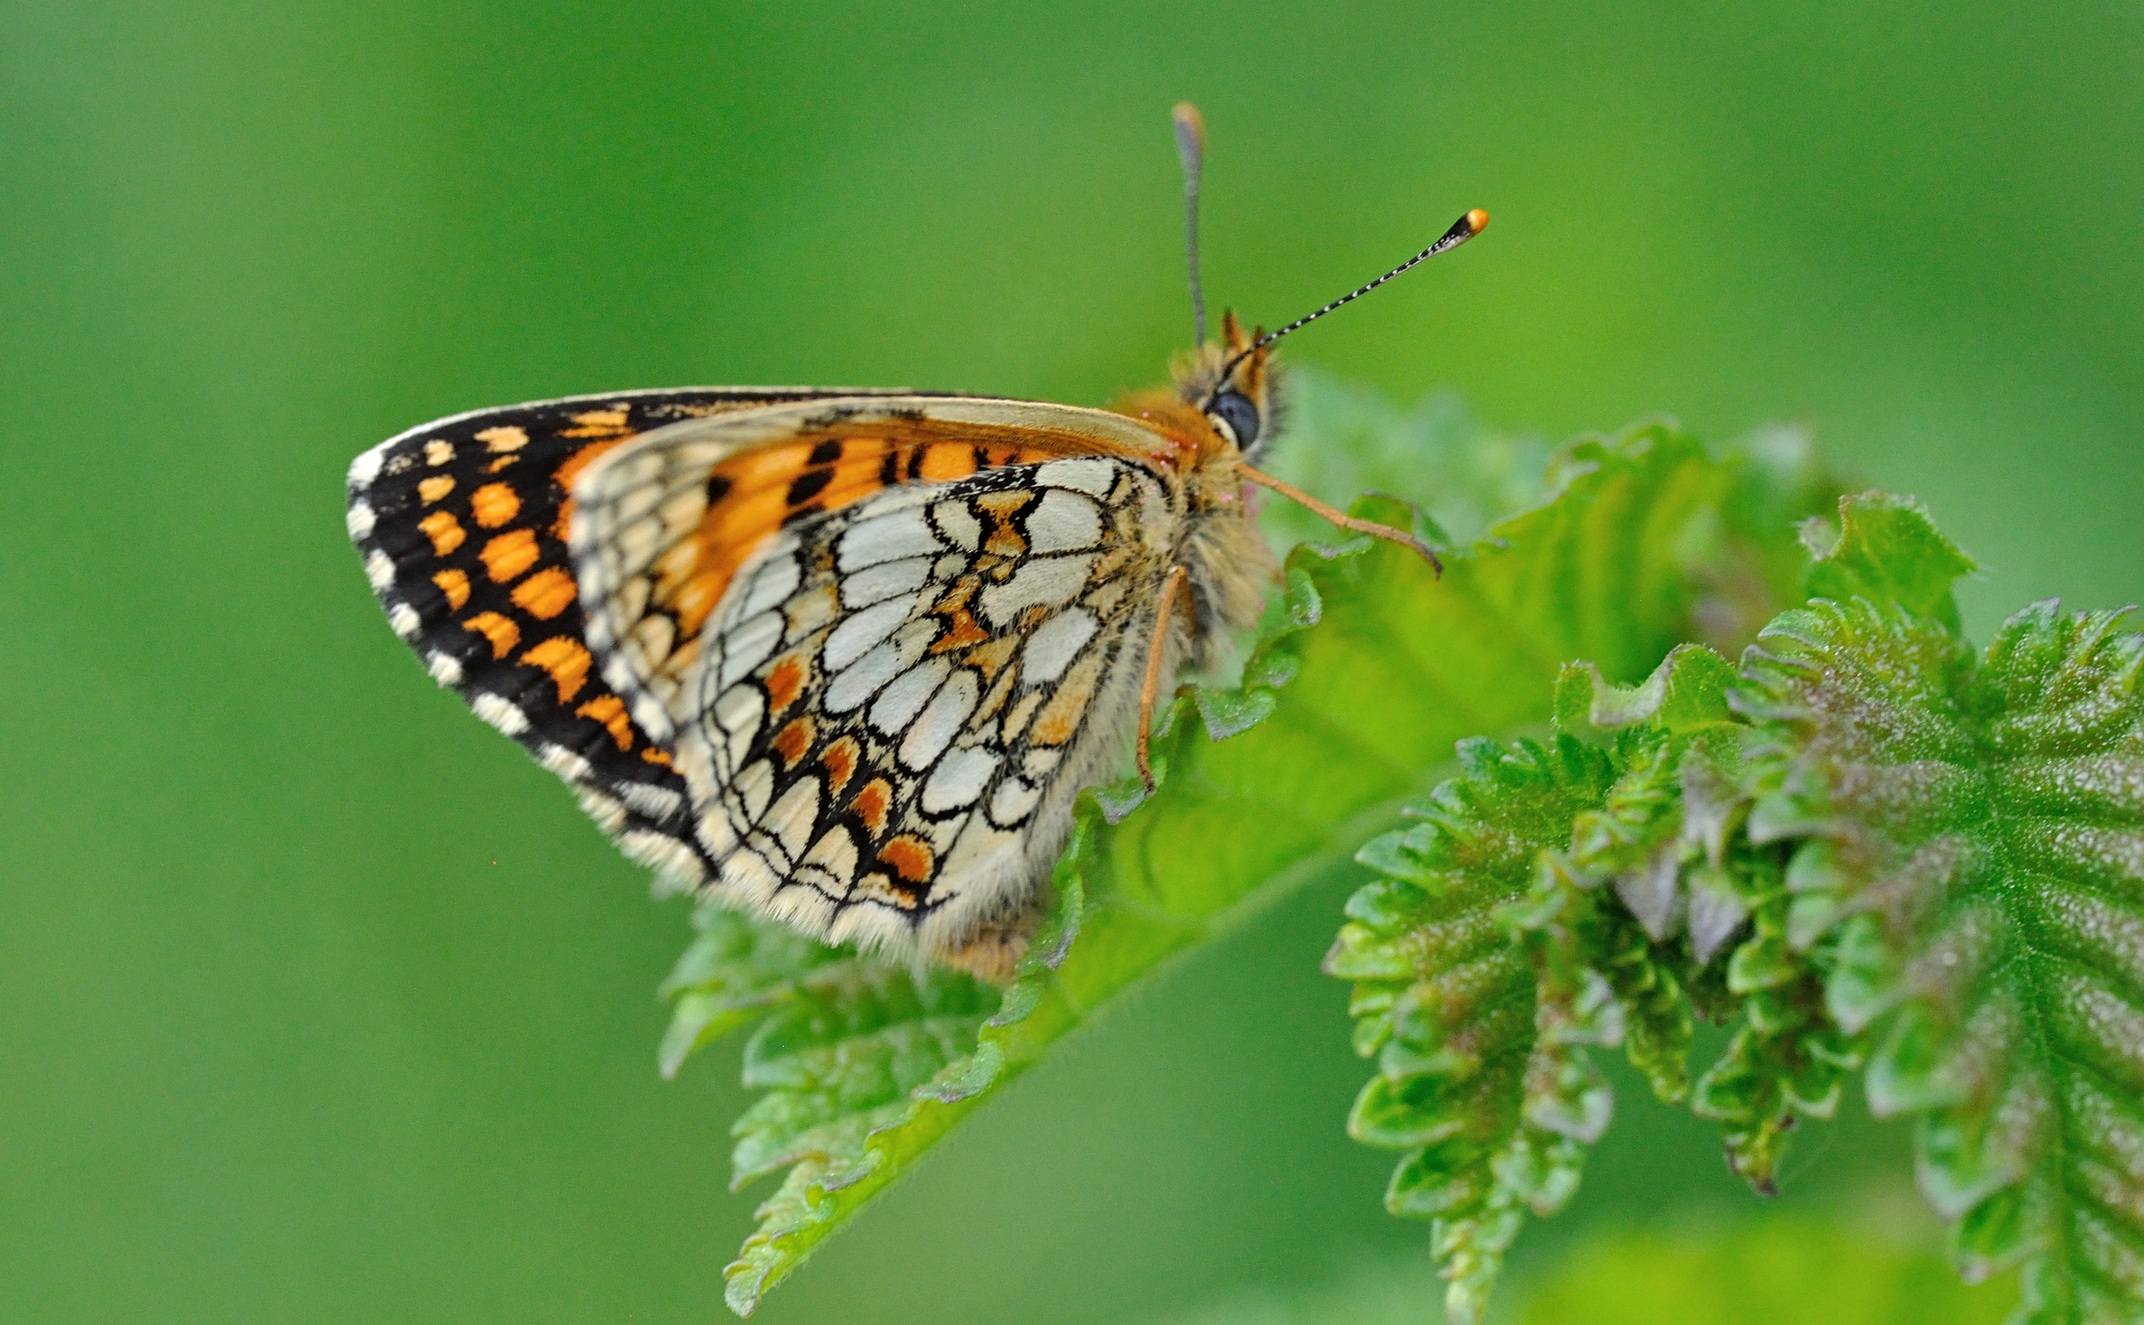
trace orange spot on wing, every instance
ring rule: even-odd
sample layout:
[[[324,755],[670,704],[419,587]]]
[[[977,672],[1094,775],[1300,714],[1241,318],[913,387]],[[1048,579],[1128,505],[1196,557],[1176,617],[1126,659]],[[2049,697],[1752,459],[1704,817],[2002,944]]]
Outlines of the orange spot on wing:
[[[479,554],[491,579],[496,582],[505,583],[514,580],[534,566],[539,556],[534,531],[525,528],[513,530],[490,539],[481,550]]]
[[[809,752],[815,736],[815,726],[808,716],[800,716],[787,723],[773,740],[772,747],[783,757],[785,768],[793,768]]]
[[[972,444],[964,441],[931,443],[924,447],[920,473],[923,480],[931,482],[944,482],[965,477],[976,472],[977,467]]]
[[[820,763],[827,771],[831,795],[838,795],[844,790],[854,773],[860,758],[859,748],[855,740],[849,737],[842,737],[829,744],[820,756]]]
[[[562,431],[561,435],[567,437],[602,437],[613,436],[624,431],[628,425],[630,410],[628,406],[621,405],[612,408],[586,411],[569,416],[576,427]]]
[[[420,521],[418,527],[432,541],[436,554],[443,557],[450,554],[465,541],[466,533],[453,515],[445,511],[437,511]]]
[[[447,569],[433,574],[432,580],[445,596],[451,610],[458,611],[466,604],[470,596],[470,583],[466,573],[458,569]]]
[[[754,488],[776,483],[785,485],[805,468],[810,446],[801,440],[796,442],[780,444],[746,452],[722,464],[717,471],[730,479],[734,489]]]
[[[495,659],[504,657],[517,645],[520,634],[518,626],[508,618],[496,612],[482,612],[463,623],[464,628],[483,635],[491,645]]]
[[[525,429],[518,426],[499,426],[481,430],[474,434],[475,440],[484,443],[489,451],[499,453],[515,451],[526,445],[529,439]]]
[[[911,835],[902,835],[889,841],[878,851],[878,859],[889,867],[905,882],[911,885],[922,883],[930,877],[935,867],[935,857],[929,846],[919,838]]]
[[[1081,668],[1063,682],[1036,717],[1030,738],[1034,743],[1047,746],[1059,746],[1068,743],[1076,733],[1092,698],[1093,675]]]
[[[471,494],[471,511],[477,523],[483,528],[497,528],[511,521],[520,512],[521,500],[511,486],[503,482],[494,482],[480,487]]]
[[[431,504],[449,494],[455,486],[455,480],[452,476],[436,475],[418,481],[418,490],[420,500],[425,504]]]
[[[1032,491],[1015,490],[982,495],[974,502],[990,522],[990,527],[982,542],[982,551],[1001,557],[1016,558],[1026,554],[1028,544],[1010,521],[1036,498]]]
[[[877,778],[866,783],[859,791],[851,803],[860,821],[874,838],[883,831],[892,800],[892,788],[885,779]]]
[[[779,714],[792,705],[802,690],[805,678],[805,666],[796,655],[790,654],[778,661],[767,677],[765,684],[768,694],[770,714]]]
[[[1007,634],[990,640],[969,651],[962,660],[962,664],[979,672],[985,687],[993,682],[1021,643],[1021,637],[1015,634]]]
[[[624,703],[617,695],[603,694],[583,704],[575,710],[576,715],[593,720],[605,727],[621,752],[631,748],[633,741],[633,729],[627,716]]]
[[[640,757],[646,762],[668,768],[673,766],[673,762],[667,752],[659,747],[653,746],[647,746],[642,749]]]
[[[959,582],[931,607],[931,613],[945,618],[947,623],[928,651],[935,655],[983,644],[991,638],[975,619],[969,605],[979,587],[979,581],[971,576]]]
[[[539,642],[521,655],[520,661],[542,667],[558,686],[560,703],[568,703],[584,687],[592,661],[589,651],[578,641],[566,636],[555,636]]]
[[[577,586],[572,577],[559,567],[549,567],[524,581],[512,591],[512,600],[518,606],[540,620],[550,620],[565,611],[577,598]]]

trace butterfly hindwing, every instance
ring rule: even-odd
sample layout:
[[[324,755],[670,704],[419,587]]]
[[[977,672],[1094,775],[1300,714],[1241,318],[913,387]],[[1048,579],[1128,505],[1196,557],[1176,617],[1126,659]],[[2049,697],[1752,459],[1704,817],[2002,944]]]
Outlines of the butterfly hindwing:
[[[573,481],[596,459],[652,428],[827,394],[809,389],[689,388],[553,400],[456,416],[405,432],[360,455],[348,471],[347,524],[389,622],[440,684],[456,691],[480,717],[510,735],[577,790],[590,814],[643,859],[689,877],[706,869],[691,830],[686,788],[663,746],[634,724],[622,698],[605,684],[586,644],[578,588],[565,543]]]
[[[1059,845],[1072,798],[1116,754],[1137,694],[1149,612],[1167,552],[1147,535],[1168,526],[1166,492],[1149,472],[1124,462],[1094,457],[1007,467],[931,488],[898,488],[781,535],[749,569],[707,633],[705,663],[692,676],[694,716],[675,747],[695,803],[702,842],[721,863],[716,893],[828,938],[940,949],[1025,912]]]
[[[606,457],[578,483],[572,545],[590,615],[588,638],[643,728],[672,731],[716,897],[780,917],[820,937],[937,950],[1024,911],[1060,842],[1072,798],[1113,757],[1136,703],[1141,659],[1174,518],[1167,487],[1134,456],[1152,437],[1122,415],[1014,402],[889,398],[776,408],[671,427]],[[694,576],[711,574],[717,587],[695,591]]]

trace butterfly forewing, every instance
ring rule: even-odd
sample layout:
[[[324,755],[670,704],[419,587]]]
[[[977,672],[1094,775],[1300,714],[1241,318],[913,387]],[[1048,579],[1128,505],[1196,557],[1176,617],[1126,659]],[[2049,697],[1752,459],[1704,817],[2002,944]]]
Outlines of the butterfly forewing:
[[[691,828],[685,786],[662,745],[634,723],[623,698],[604,682],[586,643],[578,588],[565,543],[572,483],[596,459],[652,428],[773,404],[857,392],[770,388],[687,388],[552,400],[455,416],[403,433],[360,455],[349,470],[347,522],[370,581],[393,627],[437,679],[576,788],[590,814],[650,862],[690,875],[704,868]]]

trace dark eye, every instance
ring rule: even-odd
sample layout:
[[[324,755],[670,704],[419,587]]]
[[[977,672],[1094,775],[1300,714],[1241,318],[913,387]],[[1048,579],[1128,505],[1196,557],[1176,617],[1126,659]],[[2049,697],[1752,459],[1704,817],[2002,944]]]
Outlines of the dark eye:
[[[1214,395],[1206,411],[1226,424],[1239,449],[1249,449],[1258,438],[1261,423],[1258,409],[1246,396],[1232,389],[1225,389]]]

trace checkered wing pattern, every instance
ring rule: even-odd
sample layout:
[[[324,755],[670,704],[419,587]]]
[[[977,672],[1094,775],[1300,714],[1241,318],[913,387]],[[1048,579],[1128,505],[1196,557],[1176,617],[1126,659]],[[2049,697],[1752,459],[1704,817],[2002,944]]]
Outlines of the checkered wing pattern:
[[[705,868],[692,829],[686,786],[664,744],[635,723],[622,697],[604,682],[587,647],[583,614],[566,544],[573,483],[598,458],[649,430],[767,406],[853,392],[804,389],[687,388],[554,400],[451,417],[401,434],[360,455],[348,471],[347,525],[388,621],[440,684],[457,692],[479,716],[512,737],[575,788],[586,810],[641,859],[692,875]]]
[[[1063,837],[1073,797],[1119,757],[1136,710],[1154,603],[1180,516],[1163,481],[1124,452],[1144,435],[1131,420],[1063,407],[962,402],[956,411],[1023,410],[1016,436],[993,437],[976,417],[949,419],[887,401],[806,427],[798,409],[668,429],[607,457],[578,484],[572,544],[603,675],[646,730],[667,732],[690,796],[699,855],[714,863],[713,894],[830,940],[941,952],[1026,913]],[[817,466],[759,487],[782,496],[747,526],[757,540],[743,558],[713,555],[738,537],[710,532],[746,485],[737,458],[764,456],[768,440],[750,434],[777,425],[816,448]],[[721,564],[719,591],[709,606],[691,594],[695,566]],[[815,503],[853,480],[867,490],[829,509]]]

